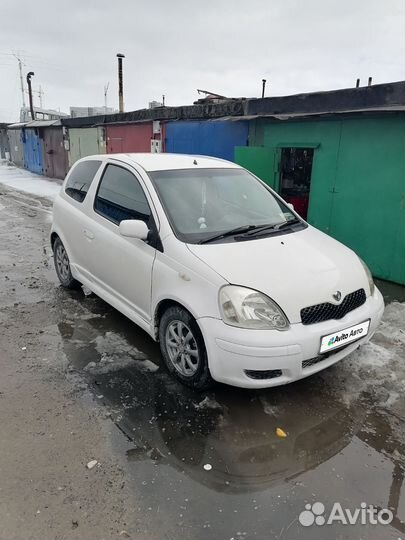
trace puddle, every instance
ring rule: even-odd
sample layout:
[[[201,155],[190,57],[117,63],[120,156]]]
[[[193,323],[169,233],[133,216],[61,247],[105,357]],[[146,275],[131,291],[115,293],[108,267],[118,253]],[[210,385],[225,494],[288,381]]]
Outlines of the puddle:
[[[374,372],[356,372],[349,359],[319,375],[284,387],[258,391],[248,391],[219,385],[213,392],[200,394],[187,389],[172,379],[161,365],[159,347],[140,329],[96,297],[85,298],[76,292],[77,307],[74,317],[67,315],[58,327],[69,363],[88,381],[96,396],[131,442],[132,448],[126,453],[131,473],[142,493],[138,511],[141,516],[158,511],[170,516],[167,536],[199,539],[236,538],[271,538],[336,539],[343,530],[334,525],[327,528],[304,528],[296,521],[306,502],[322,501],[327,507],[338,501],[350,508],[357,508],[362,501],[384,508],[391,507],[395,518],[392,526],[351,526],[349,538],[402,538],[405,533],[405,412],[403,395],[389,402],[373,391],[373,379],[390,364],[373,364]],[[375,347],[382,347],[389,356],[392,345],[380,343],[361,353],[367,358]],[[369,385],[351,387],[351,378],[361,380],[368,377]],[[287,438],[279,438],[275,432],[279,426],[286,432]]]

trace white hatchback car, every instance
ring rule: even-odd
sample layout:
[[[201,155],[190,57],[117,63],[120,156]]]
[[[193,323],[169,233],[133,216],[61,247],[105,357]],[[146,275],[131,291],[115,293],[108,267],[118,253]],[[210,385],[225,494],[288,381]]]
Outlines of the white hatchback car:
[[[285,384],[310,375],[334,364],[368,341],[377,328],[384,310],[383,300],[366,266],[353,251],[306,223],[271,189],[248,171],[233,163],[208,157],[170,154],[117,154],[86,157],[75,164],[67,176],[54,205],[51,241],[57,274],[62,285],[70,288],[82,284],[127,316],[159,342],[164,361],[169,371],[185,384],[198,389],[206,388],[214,380],[241,387],[260,388]]]

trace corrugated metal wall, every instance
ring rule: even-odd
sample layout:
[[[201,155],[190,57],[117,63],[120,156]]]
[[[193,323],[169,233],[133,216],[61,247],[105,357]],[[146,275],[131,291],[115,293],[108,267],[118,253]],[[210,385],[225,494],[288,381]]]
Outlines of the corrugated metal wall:
[[[112,125],[106,127],[107,153],[150,152],[151,142],[150,142],[153,137],[152,122],[124,125]]]
[[[247,146],[249,123],[245,121],[179,121],[177,122],[168,122],[166,125],[165,141],[166,145],[166,152],[175,153],[198,154],[222,158],[233,161],[234,159],[234,148],[237,146]]]
[[[24,148],[22,140],[22,129],[11,129],[7,131],[8,135],[11,160],[16,166],[20,167],[24,167]]]
[[[42,142],[40,138],[40,134],[39,130],[34,128],[30,129],[24,127],[22,136],[24,145],[24,167],[33,172],[39,174],[43,174],[43,165],[42,146]]]
[[[96,154],[106,154],[105,135],[105,129],[102,127],[91,127],[89,128],[69,128],[68,132],[69,147],[68,156],[69,168],[78,160],[86,156]]]
[[[63,128],[58,126],[59,127],[51,127],[44,129],[43,141],[44,155],[44,174],[49,177],[59,178],[62,179],[66,176],[68,168],[68,158],[64,143]]]

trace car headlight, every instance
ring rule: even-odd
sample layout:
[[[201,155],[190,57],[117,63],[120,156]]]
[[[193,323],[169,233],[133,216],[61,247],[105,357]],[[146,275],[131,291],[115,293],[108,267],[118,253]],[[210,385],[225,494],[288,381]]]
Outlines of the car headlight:
[[[253,329],[266,329],[287,330],[289,327],[289,321],[278,305],[267,296],[259,292],[245,287],[230,285],[226,285],[219,290],[219,301],[222,318],[226,324],[242,328]]]
[[[375,286],[372,274],[367,265],[360,257],[360,262],[361,262],[366,273],[369,285],[371,297],[372,296],[374,295],[375,287]]]

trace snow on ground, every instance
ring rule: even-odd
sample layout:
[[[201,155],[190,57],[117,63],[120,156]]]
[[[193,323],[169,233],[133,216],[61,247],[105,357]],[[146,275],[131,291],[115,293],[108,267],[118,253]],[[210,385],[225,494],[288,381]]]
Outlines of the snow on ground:
[[[375,404],[384,407],[403,402],[405,394],[405,303],[393,302],[387,306],[380,326],[370,342],[357,350],[341,362],[336,365],[335,369],[327,370],[322,374],[332,387],[345,388],[342,398],[349,403],[358,398],[360,394],[370,392],[374,395]]]
[[[62,182],[59,180],[47,178],[16,167],[5,160],[0,160],[0,184],[34,195],[47,198],[53,200],[59,192]]]

